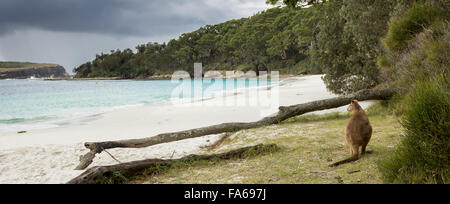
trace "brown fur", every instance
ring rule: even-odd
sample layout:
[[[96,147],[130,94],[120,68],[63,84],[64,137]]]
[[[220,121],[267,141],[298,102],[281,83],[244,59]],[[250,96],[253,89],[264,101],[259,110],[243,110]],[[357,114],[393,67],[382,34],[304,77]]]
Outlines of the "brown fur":
[[[355,161],[359,159],[359,147],[361,147],[361,154],[371,153],[365,150],[371,138],[372,134],[372,128],[370,124],[369,120],[364,110],[362,109],[357,100],[352,100],[352,101],[347,110],[350,112],[353,112],[351,117],[347,123],[346,130],[346,139],[347,143],[350,147],[350,152],[352,153],[352,157],[335,163],[329,166],[339,166],[339,165]]]

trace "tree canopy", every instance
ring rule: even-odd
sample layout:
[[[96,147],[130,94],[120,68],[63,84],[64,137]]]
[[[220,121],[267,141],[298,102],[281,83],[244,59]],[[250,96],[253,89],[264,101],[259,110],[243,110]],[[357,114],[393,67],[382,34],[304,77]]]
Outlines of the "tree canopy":
[[[399,9],[408,7],[413,1],[409,0],[330,0],[326,1],[302,0],[268,0],[267,3],[274,4],[280,3],[292,8],[296,8],[307,5],[312,5],[307,8],[315,8],[318,14],[316,26],[312,30],[314,31],[309,52],[310,62],[309,66],[315,66],[320,67],[324,74],[323,79],[329,90],[338,94],[348,94],[363,89],[372,88],[380,83],[379,77],[380,73],[377,63],[377,59],[383,52],[380,39],[386,34],[389,20]]]
[[[267,5],[268,4],[275,5],[278,3],[281,3],[286,5],[290,7],[296,7],[300,5],[301,7],[302,5],[305,6],[315,4],[322,2],[324,2],[324,0],[266,0]]]
[[[318,11],[314,8],[293,9],[276,7],[259,13],[251,17],[232,20],[216,25],[207,25],[195,31],[183,34],[177,39],[170,40],[167,44],[149,43],[136,46],[136,53],[129,49],[123,50],[114,50],[107,54],[101,53],[91,62],[86,63],[74,69],[77,77],[111,77],[134,78],[145,78],[157,74],[169,74],[176,70],[183,70],[193,73],[193,63],[202,62],[205,70],[218,70],[263,71],[278,70],[282,73],[322,73],[318,67],[311,69],[309,65],[309,49],[318,18]]]
[[[146,78],[154,75],[165,74],[170,74],[177,70],[184,70],[193,73],[193,63],[202,62],[205,70],[211,70],[266,71],[277,70],[283,74],[318,73],[324,74],[323,79],[329,90],[337,94],[345,94],[355,92],[362,89],[372,88],[380,84],[380,69],[377,62],[384,51],[383,45],[380,39],[386,35],[389,21],[412,5],[416,0],[266,0],[268,4],[286,5],[269,9],[248,18],[236,19],[214,25],[207,25],[195,31],[183,34],[176,39],[172,39],[167,43],[150,43],[136,46],[136,54],[130,49],[112,51],[108,54],[101,53],[92,61],[75,68],[76,77],[103,77]],[[431,2],[439,2],[445,0],[434,0]]]

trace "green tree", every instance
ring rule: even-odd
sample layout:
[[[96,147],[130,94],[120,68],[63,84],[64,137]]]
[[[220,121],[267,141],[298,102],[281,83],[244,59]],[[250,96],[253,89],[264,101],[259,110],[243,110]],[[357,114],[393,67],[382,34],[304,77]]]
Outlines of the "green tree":
[[[127,78],[145,78],[157,74],[169,74],[176,70],[184,70],[193,73],[193,63],[202,62],[205,70],[233,70],[237,69],[245,71],[252,70],[256,71],[273,70],[278,70],[282,73],[292,73],[297,74],[310,71],[308,63],[309,49],[317,26],[318,13],[316,8],[298,8],[276,7],[259,13],[251,17],[233,20],[214,25],[207,25],[189,33],[182,34],[179,38],[171,40],[167,44],[151,43],[136,46],[136,54],[129,49],[123,51],[115,50],[108,54],[100,54],[89,64],[83,65],[75,69],[76,77],[98,77],[111,76]]]
[[[322,78],[330,91],[339,94],[345,94],[357,91],[363,89],[372,88],[379,84],[379,70],[376,62],[382,51],[379,40],[387,32],[387,23],[390,17],[391,13],[400,2],[405,3],[401,0],[368,0],[364,1],[356,0],[303,1],[293,0],[279,1],[269,0],[268,4],[283,3],[290,7],[296,7],[307,4],[316,7],[317,14],[311,19],[302,23],[303,25],[296,28],[294,32],[300,32],[298,43],[305,44],[310,41],[309,60],[309,66],[314,67],[320,67],[326,75]],[[282,47],[275,47],[274,50],[283,50]],[[309,25],[315,27],[304,30]],[[283,42],[276,42],[281,46]]]

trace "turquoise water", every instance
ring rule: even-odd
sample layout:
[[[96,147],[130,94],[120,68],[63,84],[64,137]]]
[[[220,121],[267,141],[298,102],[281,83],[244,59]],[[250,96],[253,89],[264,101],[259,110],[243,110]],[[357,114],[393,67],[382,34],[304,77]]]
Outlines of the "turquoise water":
[[[0,130],[10,128],[14,124],[31,123],[56,119],[93,115],[123,107],[154,103],[164,101],[173,98],[192,98],[203,97],[219,91],[228,91],[245,88],[270,85],[270,81],[253,79],[247,80],[227,80],[209,81],[193,80],[188,83],[174,83],[169,80],[147,81],[122,80],[120,81],[50,81],[25,79],[23,80],[0,80]],[[180,89],[181,86],[184,90],[195,90],[194,94],[172,94],[175,88]]]

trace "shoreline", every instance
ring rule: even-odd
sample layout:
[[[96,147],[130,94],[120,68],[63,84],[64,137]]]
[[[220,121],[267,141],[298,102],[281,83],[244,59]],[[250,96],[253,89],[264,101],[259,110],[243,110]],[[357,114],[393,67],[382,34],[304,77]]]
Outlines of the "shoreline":
[[[166,80],[170,80],[172,79],[172,75],[158,75],[156,76],[152,76],[145,78],[132,78],[128,79],[119,77],[105,77],[83,78],[43,78],[43,80],[48,81],[97,81],[118,80],[124,80],[141,81]],[[298,77],[313,76],[313,74],[291,75],[293,74],[280,74],[279,77],[281,79],[286,79],[294,77]],[[217,79],[231,79],[235,78],[244,77],[239,75],[234,75],[230,77],[226,77],[223,73],[223,76]],[[249,79],[255,79],[263,77],[270,77],[270,74],[266,75],[265,75],[254,77],[249,77]],[[210,79],[207,77],[203,78],[206,79]]]
[[[193,97],[185,97],[181,100],[177,98],[165,98],[150,102],[143,102],[126,104],[109,106],[101,106],[91,110],[91,112],[84,111],[82,112],[68,112],[68,115],[63,116],[59,115],[40,116],[33,118],[17,118],[5,119],[6,123],[0,122],[0,138],[2,135],[15,134],[19,132],[25,133],[24,132],[55,128],[62,128],[73,125],[84,124],[85,122],[95,120],[94,118],[98,118],[107,113],[120,110],[125,110],[131,108],[136,108],[144,106],[148,106],[157,105],[155,106],[163,105],[168,106],[175,101],[191,100],[193,102],[197,102],[216,99],[215,95],[222,97],[232,96],[234,94],[241,94],[244,90],[267,89],[269,90],[273,87],[283,83],[285,79],[280,79],[278,83],[247,87],[241,87],[231,90],[217,90],[204,96],[205,98],[200,98],[199,96]],[[147,81],[148,80],[127,80],[123,79],[125,81]],[[18,120],[18,122],[9,122],[7,121]],[[300,78],[305,76],[296,76]],[[104,78],[105,81],[110,79]],[[90,81],[95,79],[90,79]],[[232,93],[237,92],[239,93]]]
[[[192,106],[176,106],[165,103],[157,104],[150,104],[142,106],[116,110],[102,114],[99,118],[82,124],[39,130],[32,130],[24,134],[10,133],[0,133],[0,183],[64,183],[83,172],[72,170],[78,165],[79,157],[89,151],[83,146],[84,142],[110,141],[126,139],[134,139],[143,138],[163,133],[180,131],[228,122],[252,122],[262,118],[260,106],[228,106],[218,107],[213,104],[225,99],[234,99],[238,101],[244,100],[244,94],[231,94],[213,98],[208,100],[194,101]],[[197,154],[202,152],[201,146],[205,146],[213,143],[220,138],[216,135],[207,136],[158,145],[140,149],[113,149],[108,151],[122,162],[144,159],[155,158],[179,158],[191,154]],[[286,79],[279,87],[279,105],[284,106],[293,105],[311,101],[334,97],[335,96],[327,91],[321,79],[321,74],[303,77],[294,77]],[[91,166],[117,164],[108,154],[102,153],[97,156]],[[344,107],[314,113],[318,114],[329,112],[345,112],[345,106]],[[265,114],[275,113],[277,110],[270,110]],[[268,88],[262,90],[269,91]]]

